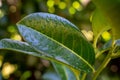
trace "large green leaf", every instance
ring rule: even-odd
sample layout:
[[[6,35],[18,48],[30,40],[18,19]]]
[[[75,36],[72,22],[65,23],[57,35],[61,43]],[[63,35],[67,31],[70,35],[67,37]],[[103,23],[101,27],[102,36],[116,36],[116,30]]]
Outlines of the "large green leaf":
[[[95,39],[97,38],[98,39],[101,34],[105,31],[110,29],[111,28],[107,21],[106,20],[103,14],[97,9],[96,9],[93,14],[92,17],[92,27]]]
[[[113,36],[114,41],[115,40],[120,39],[120,34],[119,36],[120,31],[119,33],[120,29],[120,0],[93,0],[93,1],[98,8],[99,10],[100,8],[100,10],[104,15],[104,16],[109,22],[109,24],[111,24]]]
[[[51,60],[56,61],[62,64],[64,64],[70,67],[74,68],[78,70],[83,70],[81,71],[89,72],[94,70],[92,66],[83,58],[77,54],[73,51],[68,48],[62,44],[45,35],[37,31],[25,26],[26,25],[20,25],[19,23],[18,28],[18,29],[20,33],[23,37],[26,42],[27,40],[27,43],[33,47],[37,52],[41,53],[47,57],[45,58],[49,57],[47,58],[51,58]]]
[[[61,79],[62,80],[77,80],[75,75],[73,71],[69,68],[65,66],[58,63],[52,62],[53,65],[58,74],[60,75]]]
[[[85,38],[77,27],[73,24],[67,20],[63,18],[52,14],[44,13],[35,13],[31,14],[27,16],[17,23],[17,24],[21,24],[32,28],[46,35],[51,38],[52,38],[57,41],[61,43],[68,48],[72,50],[83,58],[89,63],[92,65],[94,64],[95,58],[93,47],[91,45]]]
[[[42,57],[42,55],[44,59],[45,56],[44,56],[38,52],[35,52],[37,51],[28,44],[29,43],[14,40],[8,39],[2,39],[0,42],[0,49],[11,50],[24,53],[29,54],[31,55],[32,53],[32,55]],[[53,62],[51,63],[55,65],[54,66],[56,70],[56,72],[57,70],[60,75],[61,79],[61,80],[65,79],[66,80],[76,80],[76,78],[73,72],[68,68],[60,64]],[[49,78],[51,78],[50,76]]]

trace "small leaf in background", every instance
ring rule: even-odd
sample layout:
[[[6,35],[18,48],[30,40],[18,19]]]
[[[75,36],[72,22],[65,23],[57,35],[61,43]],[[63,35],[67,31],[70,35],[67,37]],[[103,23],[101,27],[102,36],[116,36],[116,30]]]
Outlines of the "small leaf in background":
[[[118,54],[116,53],[120,52],[120,39],[117,40],[115,40],[115,42],[114,47],[115,45],[114,53]]]
[[[97,9],[96,9],[93,14],[92,17],[92,27],[94,35],[94,37],[100,38],[98,37],[105,31],[111,29],[110,25],[108,23],[101,12]]]
[[[112,40],[107,41],[104,45],[103,44],[102,50],[106,50],[110,48],[112,44]]]
[[[32,14],[31,14],[27,16],[18,22],[17,24],[21,24],[32,28],[45,35],[46,35],[51,38],[61,43],[65,46],[72,50],[77,54],[81,56],[83,58],[89,63],[92,65],[94,64],[95,58],[94,50],[91,44],[87,41],[85,37],[76,26],[67,20],[63,18],[53,14],[45,13],[34,13]]]
[[[119,39],[115,41],[115,44],[116,46],[120,46],[120,39]]]
[[[53,70],[49,69],[51,70],[47,70],[44,74],[43,73],[42,80],[61,80],[60,76]]]
[[[113,52],[112,58],[116,58],[120,57],[120,39],[116,40],[115,39]],[[112,40],[109,40],[109,41],[105,43],[101,49],[102,50],[106,50],[110,49],[110,48],[112,44]]]
[[[120,0],[92,0],[100,11],[102,12],[100,13],[103,13],[105,19],[106,17],[106,19],[111,26],[112,30],[113,41],[114,40],[120,39],[120,34],[119,36],[120,30]]]
[[[65,66],[58,63],[52,62],[53,65],[58,74],[60,75],[61,79],[62,80],[77,80],[75,75],[73,71],[69,68]]]
[[[113,51],[114,55],[113,53],[112,58],[119,58],[120,56],[120,39],[116,40],[115,39],[114,45],[114,49]]]
[[[28,80],[29,78],[32,74],[32,72],[30,71],[25,71],[22,75],[20,79],[21,80]]]
[[[26,25],[19,25],[21,24],[17,25],[18,27],[18,29],[24,40],[36,50],[40,53],[41,53],[47,57],[45,58],[49,58],[54,61],[60,62],[60,63],[70,67],[74,68],[78,70],[83,70],[81,71],[89,72],[94,71],[93,67],[83,58],[75,53],[75,52],[71,50],[62,44],[45,35],[37,31],[25,26]],[[88,54],[87,56],[89,56]]]

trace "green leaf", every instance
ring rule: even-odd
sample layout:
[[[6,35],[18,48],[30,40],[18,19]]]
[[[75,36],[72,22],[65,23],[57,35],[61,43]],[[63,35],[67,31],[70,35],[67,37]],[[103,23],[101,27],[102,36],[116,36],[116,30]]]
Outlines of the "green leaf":
[[[50,58],[46,56],[41,53],[37,52],[34,48],[29,45],[28,43],[14,40],[8,39],[4,39],[0,40],[0,49],[6,50],[10,50],[20,52],[22,53],[31,55],[39,57],[46,59],[51,60]]]
[[[116,40],[115,39],[114,50],[113,52],[116,53],[116,54],[120,52],[120,39]]]
[[[102,50],[106,50],[110,48],[112,44],[112,40],[109,40],[109,41],[105,43],[101,49]]]
[[[58,42],[61,43],[68,48],[72,50],[77,54],[81,56],[83,58],[89,63],[92,65],[94,64],[95,58],[94,50],[91,44],[87,41],[86,40],[86,39],[77,27],[73,24],[67,20],[63,18],[56,15],[45,13],[35,13],[31,14],[27,16],[17,23],[17,24],[21,24],[32,28],[44,34]]]
[[[104,31],[109,30],[111,27],[110,26],[106,20],[101,12],[97,9],[96,9],[93,14],[92,17],[92,27],[94,35],[94,43],[93,43],[95,50],[96,48],[98,39]]]
[[[11,50],[15,51],[29,54],[34,54],[32,55],[36,54],[40,56],[43,56],[41,54],[37,54],[36,50],[31,47],[28,43],[14,40],[8,39],[4,39],[0,40],[0,49]]]
[[[112,28],[113,38],[115,40],[120,39],[119,31],[120,29],[120,0],[93,0],[93,1],[97,7],[103,14],[104,16],[108,21]]]
[[[42,79],[45,80],[61,80],[60,76],[56,73],[56,71],[50,68],[51,69],[49,69],[42,75]]]
[[[113,53],[116,55],[120,55],[119,52],[120,54],[120,39],[114,41]],[[104,50],[106,50],[110,48],[112,44],[112,40],[109,41],[105,44],[104,45],[102,48]]]
[[[120,56],[120,39],[116,40],[115,39],[114,49],[113,53],[114,53],[112,56],[112,58],[119,58]]]
[[[67,67],[58,63],[52,62],[53,65],[58,74],[60,75],[61,79],[62,80],[77,80],[75,75],[73,71]]]
[[[59,63],[64,64],[70,67],[77,69],[77,70],[81,70],[87,72],[94,71],[93,67],[83,58],[77,54],[73,51],[68,48],[62,44],[45,35],[37,31],[23,25],[19,25],[21,24],[17,25],[18,27],[18,29],[20,33],[23,37],[25,41],[28,41],[26,42],[34,48],[34,49],[38,51],[38,52],[43,54],[49,58],[51,58],[51,60],[59,62]]]
[[[120,39],[119,39],[115,41],[115,45],[120,47]]]
[[[92,27],[94,35],[94,37],[98,37],[105,31],[110,29],[111,28],[107,21],[106,20],[101,12],[97,9],[96,9],[93,14],[92,17]]]

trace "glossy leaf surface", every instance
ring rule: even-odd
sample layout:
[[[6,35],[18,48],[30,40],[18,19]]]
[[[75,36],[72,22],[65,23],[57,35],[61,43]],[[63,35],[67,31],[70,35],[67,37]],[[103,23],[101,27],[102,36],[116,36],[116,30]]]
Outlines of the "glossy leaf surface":
[[[3,39],[1,40],[0,41],[0,49],[3,49],[12,50],[24,53],[31,54],[37,54],[36,50],[31,47],[28,43],[14,40],[8,39]],[[40,53],[39,56],[41,56]]]
[[[21,24],[32,28],[40,32],[41,33],[42,33],[55,40],[61,43],[68,48],[72,50],[77,54],[81,56],[83,58],[89,63],[92,65],[93,65],[95,60],[95,56],[93,48],[89,42],[88,41],[87,42],[85,38],[77,27],[73,24],[67,20],[63,18],[52,14],[44,13],[34,13],[30,15],[29,15],[21,20],[16,24]]]
[[[49,58],[51,58],[51,60],[56,61],[62,64],[64,64],[70,67],[74,68],[78,70],[82,70],[86,72],[89,72],[94,70],[92,66],[83,58],[77,54],[73,51],[68,48],[62,44],[45,35],[37,31],[23,25],[18,25],[18,29],[20,33],[23,37],[26,42],[34,48],[40,53],[41,53]]]

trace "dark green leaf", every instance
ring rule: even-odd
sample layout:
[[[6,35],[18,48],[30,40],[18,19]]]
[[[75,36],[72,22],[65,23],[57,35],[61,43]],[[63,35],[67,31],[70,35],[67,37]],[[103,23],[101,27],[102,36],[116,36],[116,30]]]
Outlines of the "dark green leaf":
[[[40,33],[37,31],[27,27],[23,25],[18,25],[18,29],[21,35],[23,36],[24,40],[28,42],[28,44],[35,48],[35,50],[39,51],[38,52],[43,54],[48,57],[52,59],[51,60],[57,61],[70,67],[74,68],[78,70],[82,70],[86,72],[89,72],[94,70],[92,66],[83,58],[77,54],[73,51],[68,48],[62,44],[45,35],[41,33]]]
[[[75,75],[73,71],[67,67],[58,63],[52,62],[53,65],[58,74],[60,75],[61,79],[62,80],[77,80]]]
[[[89,42],[88,41],[87,42],[85,38],[77,27],[73,24],[67,20],[63,18],[52,14],[44,13],[35,13],[31,14],[24,18],[16,24],[21,24],[32,28],[40,32],[41,33],[42,33],[55,40],[61,43],[68,48],[72,50],[83,58],[89,63],[92,65],[93,65],[95,60],[95,56],[93,48]]]
[[[41,54],[37,54],[37,51],[36,53],[35,49],[32,48],[28,43],[14,40],[8,39],[3,39],[1,40],[0,41],[0,49],[4,49],[17,51],[20,52],[30,54],[34,54],[32,55],[36,54],[40,56],[41,56]]]
[[[0,49],[6,50],[10,50],[19,52],[31,55],[39,57],[46,59],[46,58],[47,57],[48,60],[50,60],[49,57],[46,56],[44,55],[43,54],[38,52],[32,47],[28,44],[28,43],[14,40],[8,39],[3,39],[1,40],[0,41]]]

